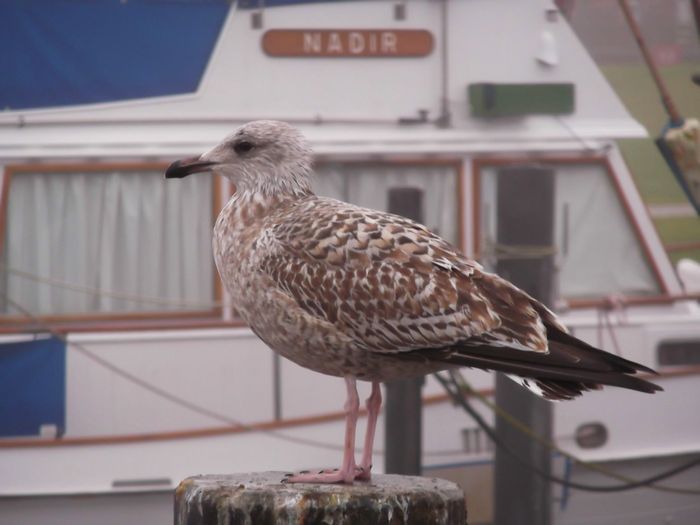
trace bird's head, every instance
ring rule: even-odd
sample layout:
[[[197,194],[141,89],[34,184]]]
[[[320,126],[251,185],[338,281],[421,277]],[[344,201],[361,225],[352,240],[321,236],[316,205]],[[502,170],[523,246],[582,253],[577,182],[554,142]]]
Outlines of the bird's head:
[[[310,176],[312,160],[312,153],[309,143],[297,129],[282,121],[261,120],[245,124],[229,135],[224,140],[207,152],[198,157],[176,161],[169,166],[165,174],[165,178],[181,178],[193,173],[210,172],[222,175],[231,180],[239,191],[272,194],[286,193],[296,195],[310,194]]]

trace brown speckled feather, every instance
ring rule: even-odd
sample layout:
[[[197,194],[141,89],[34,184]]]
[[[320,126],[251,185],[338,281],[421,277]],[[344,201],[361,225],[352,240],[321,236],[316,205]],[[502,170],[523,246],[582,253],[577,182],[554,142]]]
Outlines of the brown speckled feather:
[[[311,150],[298,132],[284,123],[261,121],[245,125],[193,163],[175,163],[168,171],[173,176],[185,175],[198,166],[217,166],[239,189],[223,209],[215,225],[213,243],[216,265],[240,315],[273,350],[302,366],[330,375],[355,377],[376,382],[421,375],[459,365],[497,370],[523,378],[521,383],[541,396],[559,399],[572,397],[604,383],[650,392],[660,388],[633,375],[646,367],[594,348],[570,336],[551,311],[513,285],[462,256],[452,245],[411,220],[314,195],[309,185]]]
[[[278,244],[261,261],[261,270],[268,274],[281,290],[287,293],[308,313],[331,323],[348,336],[360,342],[372,351],[393,353],[449,345],[459,340],[516,347],[526,351],[547,352],[546,329],[529,296],[496,275],[485,273],[478,264],[465,258],[451,245],[422,226],[405,218],[358,207],[332,199],[310,196],[270,217],[269,241]]]
[[[237,190],[221,212],[214,227],[213,244],[215,263],[239,314],[270,348],[301,366],[322,373],[344,377],[347,391],[343,461],[339,469],[286,476],[287,482],[342,483],[371,479],[373,441],[381,402],[380,382],[423,375],[453,367],[466,366],[501,371],[543,398],[568,400],[605,383],[651,393],[661,388],[634,375],[646,367],[592,347],[570,335],[547,308],[500,277],[484,272],[478,264],[465,258],[448,242],[408,219],[313,195],[310,182],[312,151],[299,131],[280,121],[258,121],[245,124],[199,158],[176,161],[166,170],[166,178],[179,178],[205,169],[227,176]],[[355,438],[359,407],[356,379],[372,381],[363,454],[359,464],[355,462]]]

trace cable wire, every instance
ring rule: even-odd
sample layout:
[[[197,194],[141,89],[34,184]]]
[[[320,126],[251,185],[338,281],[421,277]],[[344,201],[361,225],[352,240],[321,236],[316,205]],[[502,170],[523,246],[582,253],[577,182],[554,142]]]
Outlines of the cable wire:
[[[590,470],[596,471],[602,474],[627,483],[635,483],[638,481],[610,470],[597,464],[585,461],[571,454],[560,448],[554,443],[542,437],[529,427],[499,406],[478,392],[473,390],[460,373],[454,377],[461,389],[472,394],[497,415],[519,430],[538,442],[574,462]],[[700,494],[700,489],[688,489],[660,486],[655,486],[654,488],[661,491],[696,495]]]
[[[662,491],[690,495],[700,495],[700,490],[660,486],[653,484],[676,475],[700,464],[700,457],[664,472],[642,480],[634,480],[594,464],[582,460],[561,449],[550,441],[540,436],[531,429],[507,412],[490,401],[470,387],[459,372],[454,370],[449,372],[450,380],[446,379],[439,374],[433,374],[454,402],[460,406],[470,415],[497,446],[528,468],[549,481],[565,486],[591,492],[619,492],[644,487]],[[620,485],[602,486],[583,484],[563,479],[544,471],[529,461],[523,458],[499,438],[495,431],[468,402],[464,394],[475,396],[496,414],[532,439],[584,467],[625,482]]]
[[[79,343],[71,341],[62,333],[53,328],[4,293],[0,294],[7,302],[44,331],[58,339],[98,365],[131,383],[161,398],[190,411],[244,431],[262,433],[281,440],[307,446],[340,451],[344,450],[344,446],[306,438],[291,436],[285,433],[270,429],[258,428],[202,406],[157,386],[123,369],[100,357]],[[462,454],[462,451],[449,450],[424,451],[425,455],[438,457]],[[383,455],[384,451],[380,449],[373,449],[377,455]],[[355,451],[361,452],[360,448]]]
[[[146,303],[165,306],[173,306],[185,308],[192,308],[201,309],[222,307],[223,303],[220,301],[192,301],[181,299],[168,299],[160,297],[138,295],[87,286],[50,277],[40,275],[11,267],[0,261],[0,269],[5,272],[39,284],[43,284],[56,288],[103,297],[111,298],[133,302]]]
[[[96,355],[80,343],[69,341],[65,335],[49,326],[15,301],[3,293],[4,299],[16,309],[43,329],[92,361],[131,383],[136,385],[163,399],[188,410],[226,424],[231,427],[253,432],[261,432],[280,439],[304,445],[336,450],[342,450],[343,446],[331,444],[310,439],[295,437],[270,429],[261,429],[241,422],[230,417],[197,404],[150,383]]]
[[[449,382],[438,374],[433,374],[453,401],[465,409],[497,446],[501,448],[521,463],[549,481],[581,490],[597,492],[615,492],[645,487],[672,493],[699,495],[700,490],[659,486],[654,484],[700,464],[700,457],[658,475],[639,481],[631,479],[594,464],[581,460],[561,449],[548,440],[544,439],[514,417],[471,388],[458,371],[451,370]],[[499,439],[495,432],[467,401],[463,393],[475,396],[496,414],[527,435],[553,451],[557,452],[584,467],[623,481],[624,485],[612,486],[592,486],[568,481],[543,471],[519,455]],[[69,341],[64,334],[54,329],[21,305],[12,299],[5,293],[0,293],[5,301],[41,328],[99,365],[128,381],[172,403],[199,414],[249,432],[260,432],[278,439],[303,445],[335,450],[343,450],[342,446],[305,438],[297,437],[273,430],[254,427],[197,404],[152,384],[96,355],[79,343]],[[453,451],[425,452],[431,455],[451,455]],[[374,451],[380,455],[384,453],[381,449]],[[455,389],[451,390],[450,385],[454,385]]]

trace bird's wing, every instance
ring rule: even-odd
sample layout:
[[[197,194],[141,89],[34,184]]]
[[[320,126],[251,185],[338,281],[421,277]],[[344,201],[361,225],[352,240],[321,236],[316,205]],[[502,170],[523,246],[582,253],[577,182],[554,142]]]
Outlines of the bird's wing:
[[[508,347],[543,353],[547,352],[547,334],[542,318],[552,314],[526,294],[498,276],[484,272],[479,264],[466,259],[451,245],[419,224],[401,217],[358,207],[330,199],[314,199],[301,205],[309,208],[274,217],[264,235],[278,247],[262,260],[261,269],[306,312],[331,323],[343,332],[373,351],[395,353],[419,349],[444,347],[457,343]]]

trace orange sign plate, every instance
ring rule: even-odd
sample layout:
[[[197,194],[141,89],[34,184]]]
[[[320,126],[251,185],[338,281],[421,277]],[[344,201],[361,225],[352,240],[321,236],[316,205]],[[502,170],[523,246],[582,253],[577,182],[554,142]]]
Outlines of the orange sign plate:
[[[262,39],[262,48],[267,55],[275,57],[421,57],[431,54],[433,48],[433,36],[428,30],[404,30],[386,29],[330,30],[302,29],[286,30],[274,29],[265,32]]]

